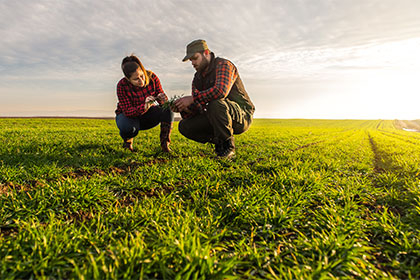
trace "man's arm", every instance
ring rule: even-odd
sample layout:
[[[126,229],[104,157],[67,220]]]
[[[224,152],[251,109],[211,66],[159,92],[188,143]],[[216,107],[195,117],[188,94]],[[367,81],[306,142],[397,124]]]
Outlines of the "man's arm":
[[[197,90],[193,85],[192,92],[193,102],[204,105],[213,100],[221,99],[226,97],[229,93],[238,76],[236,67],[228,60],[221,60],[216,66],[216,77],[214,86],[208,89],[201,91]]]
[[[187,118],[193,115],[202,110],[202,106],[213,100],[224,98],[228,95],[232,87],[238,76],[236,68],[230,61],[225,60],[220,62],[216,66],[216,76],[215,85],[207,90],[201,91],[196,89],[193,82],[192,89],[192,96],[187,96],[179,99],[174,103],[176,111],[173,112],[181,112],[181,116],[184,118]]]

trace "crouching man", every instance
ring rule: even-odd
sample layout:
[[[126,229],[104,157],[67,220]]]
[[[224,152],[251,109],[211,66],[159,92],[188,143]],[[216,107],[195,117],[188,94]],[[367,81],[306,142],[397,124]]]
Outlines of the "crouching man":
[[[201,143],[205,143],[209,142],[215,144],[215,151],[218,158],[232,159],[235,155],[234,134],[240,134],[247,131],[252,121],[255,108],[249,97],[239,76],[238,71],[234,64],[228,60],[217,57],[209,49],[205,40],[196,40],[187,45],[186,50],[186,55],[182,61],[190,60],[196,71],[192,84],[192,95],[183,97],[175,101],[172,107],[172,111],[181,113],[182,119],[179,124],[179,130],[181,134],[188,138]]]

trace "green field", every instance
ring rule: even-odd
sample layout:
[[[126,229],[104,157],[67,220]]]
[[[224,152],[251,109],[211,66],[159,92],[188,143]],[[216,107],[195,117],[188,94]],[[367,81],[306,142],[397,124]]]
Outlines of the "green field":
[[[172,141],[173,154],[160,154],[158,127],[140,134],[135,139],[136,154],[123,150],[114,120],[54,119],[0,119],[0,240],[0,279],[31,278],[127,279],[341,279],[420,278],[420,133],[397,130],[394,121],[332,120],[255,120],[249,131],[236,137],[237,157],[233,162],[214,159],[212,146],[195,143],[181,136],[175,126]]]

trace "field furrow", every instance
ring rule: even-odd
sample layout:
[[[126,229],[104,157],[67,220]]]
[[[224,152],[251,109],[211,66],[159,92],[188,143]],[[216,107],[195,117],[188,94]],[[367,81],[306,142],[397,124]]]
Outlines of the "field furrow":
[[[419,204],[420,186],[420,165],[418,161],[420,157],[420,147],[401,137],[374,131],[370,133],[372,148],[375,154],[375,173],[372,181],[375,188],[374,198],[377,210],[374,214],[376,221],[369,226],[372,246],[378,248],[376,255],[384,268],[396,272],[399,278],[408,278],[420,271],[418,267],[412,264],[420,262],[420,248],[419,244],[420,234]]]
[[[124,151],[114,121],[105,120],[7,119],[0,121],[0,140],[5,144],[0,147],[0,273],[4,279],[52,278],[117,279],[320,279],[346,279],[420,278],[420,232],[420,148],[413,133],[394,129],[394,121],[380,120],[255,120],[249,131],[236,137],[237,155],[234,161],[216,160],[211,144],[198,144],[182,137],[175,126],[172,141],[173,154],[160,154],[157,128],[141,132],[135,139],[136,153]]]

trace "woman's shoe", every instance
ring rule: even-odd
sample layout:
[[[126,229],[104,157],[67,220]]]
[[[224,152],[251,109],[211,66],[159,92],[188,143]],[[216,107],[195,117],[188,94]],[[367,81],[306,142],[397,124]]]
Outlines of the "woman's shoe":
[[[171,144],[167,141],[163,141],[162,143],[161,141],[161,147],[163,152],[169,153],[172,152],[172,151],[169,146]]]
[[[161,127],[160,136],[160,140],[162,151],[167,153],[171,152],[171,150],[169,146],[171,141],[170,136],[172,129],[172,123],[162,122],[161,121],[160,129]]]
[[[129,138],[131,139],[124,140],[123,147],[124,148],[130,150],[132,152],[134,152],[133,145],[133,138]]]

